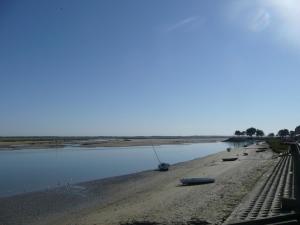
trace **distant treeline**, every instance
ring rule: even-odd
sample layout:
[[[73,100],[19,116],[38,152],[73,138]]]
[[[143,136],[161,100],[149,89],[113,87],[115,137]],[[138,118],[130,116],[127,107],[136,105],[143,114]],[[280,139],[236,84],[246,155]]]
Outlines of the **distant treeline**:
[[[283,137],[289,137],[293,138],[300,135],[300,126],[298,126],[293,130],[289,130],[285,128],[278,131],[276,135],[274,133],[270,133],[266,136],[271,137],[276,137],[274,136]],[[257,129],[253,127],[251,127],[247,129],[244,131],[235,130],[234,135],[239,136],[247,136],[251,137],[254,135],[258,137],[262,137],[266,135],[265,134],[263,130]]]

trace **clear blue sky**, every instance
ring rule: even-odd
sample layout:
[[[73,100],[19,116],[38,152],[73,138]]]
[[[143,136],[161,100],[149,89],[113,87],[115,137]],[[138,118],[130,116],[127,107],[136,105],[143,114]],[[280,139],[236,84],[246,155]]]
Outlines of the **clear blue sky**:
[[[0,135],[190,135],[231,134],[237,129],[243,129],[253,126],[263,129],[266,133],[283,128],[293,129],[300,124],[300,97],[299,93],[300,79],[300,30],[299,23],[300,3],[296,0],[237,1],[205,0],[200,1],[150,0],[146,1],[134,0],[81,1],[77,0],[1,0],[0,5]]]

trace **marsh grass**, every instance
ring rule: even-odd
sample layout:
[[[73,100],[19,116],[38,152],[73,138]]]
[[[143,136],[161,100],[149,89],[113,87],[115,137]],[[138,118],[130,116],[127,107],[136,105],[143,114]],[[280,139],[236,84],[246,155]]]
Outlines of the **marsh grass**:
[[[289,147],[289,145],[284,143],[281,139],[277,138],[274,138],[270,139],[266,140],[266,141],[269,145],[272,150],[276,153],[282,153],[287,151]]]

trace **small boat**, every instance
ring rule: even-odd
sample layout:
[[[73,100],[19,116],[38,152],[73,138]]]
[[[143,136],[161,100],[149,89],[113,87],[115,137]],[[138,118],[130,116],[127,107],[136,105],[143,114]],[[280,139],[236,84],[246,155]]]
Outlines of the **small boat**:
[[[159,164],[158,165],[158,171],[168,171],[170,166],[170,164],[162,162],[161,162],[155,149],[153,143],[152,146],[154,152]]]
[[[264,148],[256,150],[256,152],[265,152],[266,150],[267,149],[262,149]]]
[[[238,157],[233,157],[229,158],[222,158],[222,161],[234,161],[238,159]]]
[[[158,166],[158,170],[161,171],[168,171],[170,166],[170,164],[166,163],[160,163]]]
[[[249,154],[245,152],[244,151],[243,156],[247,156]]]
[[[191,185],[199,185],[203,184],[214,183],[215,181],[215,179],[211,178],[182,178],[184,179],[180,179],[181,184],[186,186]]]

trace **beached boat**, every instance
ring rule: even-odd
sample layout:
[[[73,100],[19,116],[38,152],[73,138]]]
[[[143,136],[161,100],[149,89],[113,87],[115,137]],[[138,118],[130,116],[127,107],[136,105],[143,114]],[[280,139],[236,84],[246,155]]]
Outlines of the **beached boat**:
[[[161,162],[155,149],[153,144],[152,143],[152,147],[157,159],[159,163],[158,167],[158,171],[168,171],[170,166],[170,164],[162,162]]]
[[[184,185],[199,185],[203,184],[214,183],[215,181],[215,179],[211,178],[184,178],[180,180],[183,186]]]
[[[234,161],[238,159],[238,157],[232,157],[228,158],[222,158],[222,161]]]
[[[158,166],[158,170],[161,171],[168,171],[170,166],[170,164],[166,163],[160,163]]]
[[[263,148],[261,149],[256,150],[256,152],[265,152],[267,150]]]

